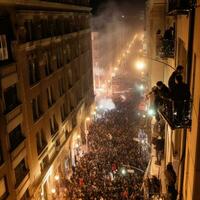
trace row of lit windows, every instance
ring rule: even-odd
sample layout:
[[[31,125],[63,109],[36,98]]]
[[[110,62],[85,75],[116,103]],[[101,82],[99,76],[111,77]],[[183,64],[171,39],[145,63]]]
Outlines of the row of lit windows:
[[[64,15],[52,15],[44,16],[36,15],[32,16],[32,20],[30,17],[22,22],[22,25],[19,25],[17,33],[18,33],[18,38],[19,42],[23,43],[42,39],[66,34],[76,32],[81,30],[88,29],[90,25],[89,22],[89,16],[87,15],[72,14],[68,16]]]
[[[53,2],[60,3],[73,4],[78,5],[89,6],[89,2],[91,1],[87,0],[40,0],[42,1]]]
[[[54,72],[55,70],[65,66],[67,64],[74,59],[79,56],[79,51],[77,42],[75,39],[69,43],[64,42],[62,43],[53,44],[49,46],[39,48],[27,53],[28,64],[29,72],[29,83],[31,86],[39,82],[41,78],[42,71],[40,70],[44,70],[45,77],[46,76],[48,76]],[[80,66],[78,66],[73,66],[73,68],[71,72],[69,72],[68,76],[69,80],[72,80],[72,77],[80,77],[80,70]],[[81,67],[84,67],[84,63],[83,65],[82,64]]]

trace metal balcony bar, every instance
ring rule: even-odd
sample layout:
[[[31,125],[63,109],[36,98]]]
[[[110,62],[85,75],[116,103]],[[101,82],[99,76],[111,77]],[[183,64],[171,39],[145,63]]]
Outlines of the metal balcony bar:
[[[192,100],[176,101],[168,100],[164,100],[163,104],[158,110],[159,113],[170,126],[173,130],[175,129],[186,128],[190,128],[191,126],[191,122]]]
[[[169,15],[183,15],[188,14],[189,11],[192,5],[193,0],[192,2],[192,0],[187,1],[189,0],[169,0],[168,3],[169,1],[168,6],[168,11]]]

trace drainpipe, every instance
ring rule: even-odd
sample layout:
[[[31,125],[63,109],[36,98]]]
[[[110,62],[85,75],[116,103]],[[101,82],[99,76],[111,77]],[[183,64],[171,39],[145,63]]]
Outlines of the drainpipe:
[[[189,27],[188,44],[187,59],[186,76],[186,82],[189,86],[190,85],[191,77],[192,66],[193,58],[193,45],[194,35],[195,17],[195,7],[193,4],[191,10],[190,8],[189,19]],[[178,199],[182,200],[183,198],[183,187],[184,181],[185,163],[186,146],[187,132],[187,128],[184,128],[183,133],[182,149],[181,164],[180,184],[180,192],[179,190],[180,198]]]

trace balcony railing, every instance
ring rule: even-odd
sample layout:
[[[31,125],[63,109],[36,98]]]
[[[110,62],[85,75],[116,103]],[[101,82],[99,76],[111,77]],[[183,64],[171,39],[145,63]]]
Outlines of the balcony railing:
[[[157,50],[156,48],[157,53],[157,57],[158,55],[159,57],[164,59],[165,58],[174,58],[175,48],[175,41],[173,40],[166,39],[162,38],[158,43],[157,41],[157,48],[156,46]]]
[[[164,102],[162,106],[160,107],[158,111],[160,114],[164,119],[170,126],[173,130],[175,129],[186,128],[190,128],[192,120],[191,121],[192,112],[191,114],[192,108],[192,100],[176,101],[168,100],[164,100]]]
[[[171,15],[183,15],[188,13],[193,3],[193,0],[169,0],[168,3],[169,1],[168,6],[168,13]]]

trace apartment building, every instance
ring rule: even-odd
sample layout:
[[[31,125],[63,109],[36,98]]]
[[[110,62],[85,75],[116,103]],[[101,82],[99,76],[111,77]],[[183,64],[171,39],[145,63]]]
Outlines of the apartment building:
[[[177,126],[174,120],[174,114],[172,110],[173,107],[168,107],[164,110],[160,112],[161,117],[166,121],[165,130],[165,139],[164,168],[168,162],[172,162],[172,163],[177,175],[177,183],[176,187],[178,191],[178,195],[179,199],[196,200],[200,199],[199,183],[200,179],[200,175],[199,171],[200,161],[198,157],[200,139],[199,135],[200,135],[199,123],[200,117],[199,111],[200,105],[200,89],[198,81],[199,77],[199,70],[198,66],[200,62],[198,58],[200,47],[199,42],[200,18],[199,1],[187,1],[171,0],[169,1],[163,1],[165,9],[164,16],[164,20],[160,23],[164,24],[164,31],[172,27],[174,38],[173,36],[173,41],[168,41],[168,44],[164,41],[160,44],[156,43],[148,48],[154,48],[154,51],[158,51],[159,60],[165,69],[164,70],[164,76],[162,80],[158,75],[156,79],[161,80],[167,84],[170,74],[170,70],[178,65],[182,65],[184,68],[184,80],[190,87],[191,97],[192,101],[186,103],[190,108],[190,123],[181,122],[183,123]],[[153,26],[151,22],[147,20],[148,26]],[[154,33],[154,38],[159,36]],[[152,70],[153,76],[157,76]],[[161,30],[159,24],[157,28]],[[159,16],[162,17],[163,13]],[[151,15],[153,19],[155,17]]]
[[[75,164],[76,155],[80,152],[80,144],[84,141],[85,133],[86,117],[90,112],[94,97],[93,90],[93,79],[90,22],[90,9],[88,0],[31,0],[27,1],[17,0],[0,0],[0,92],[1,90],[0,103],[0,199],[52,199],[55,195],[59,195],[58,187],[58,181],[70,175],[71,166]]]

